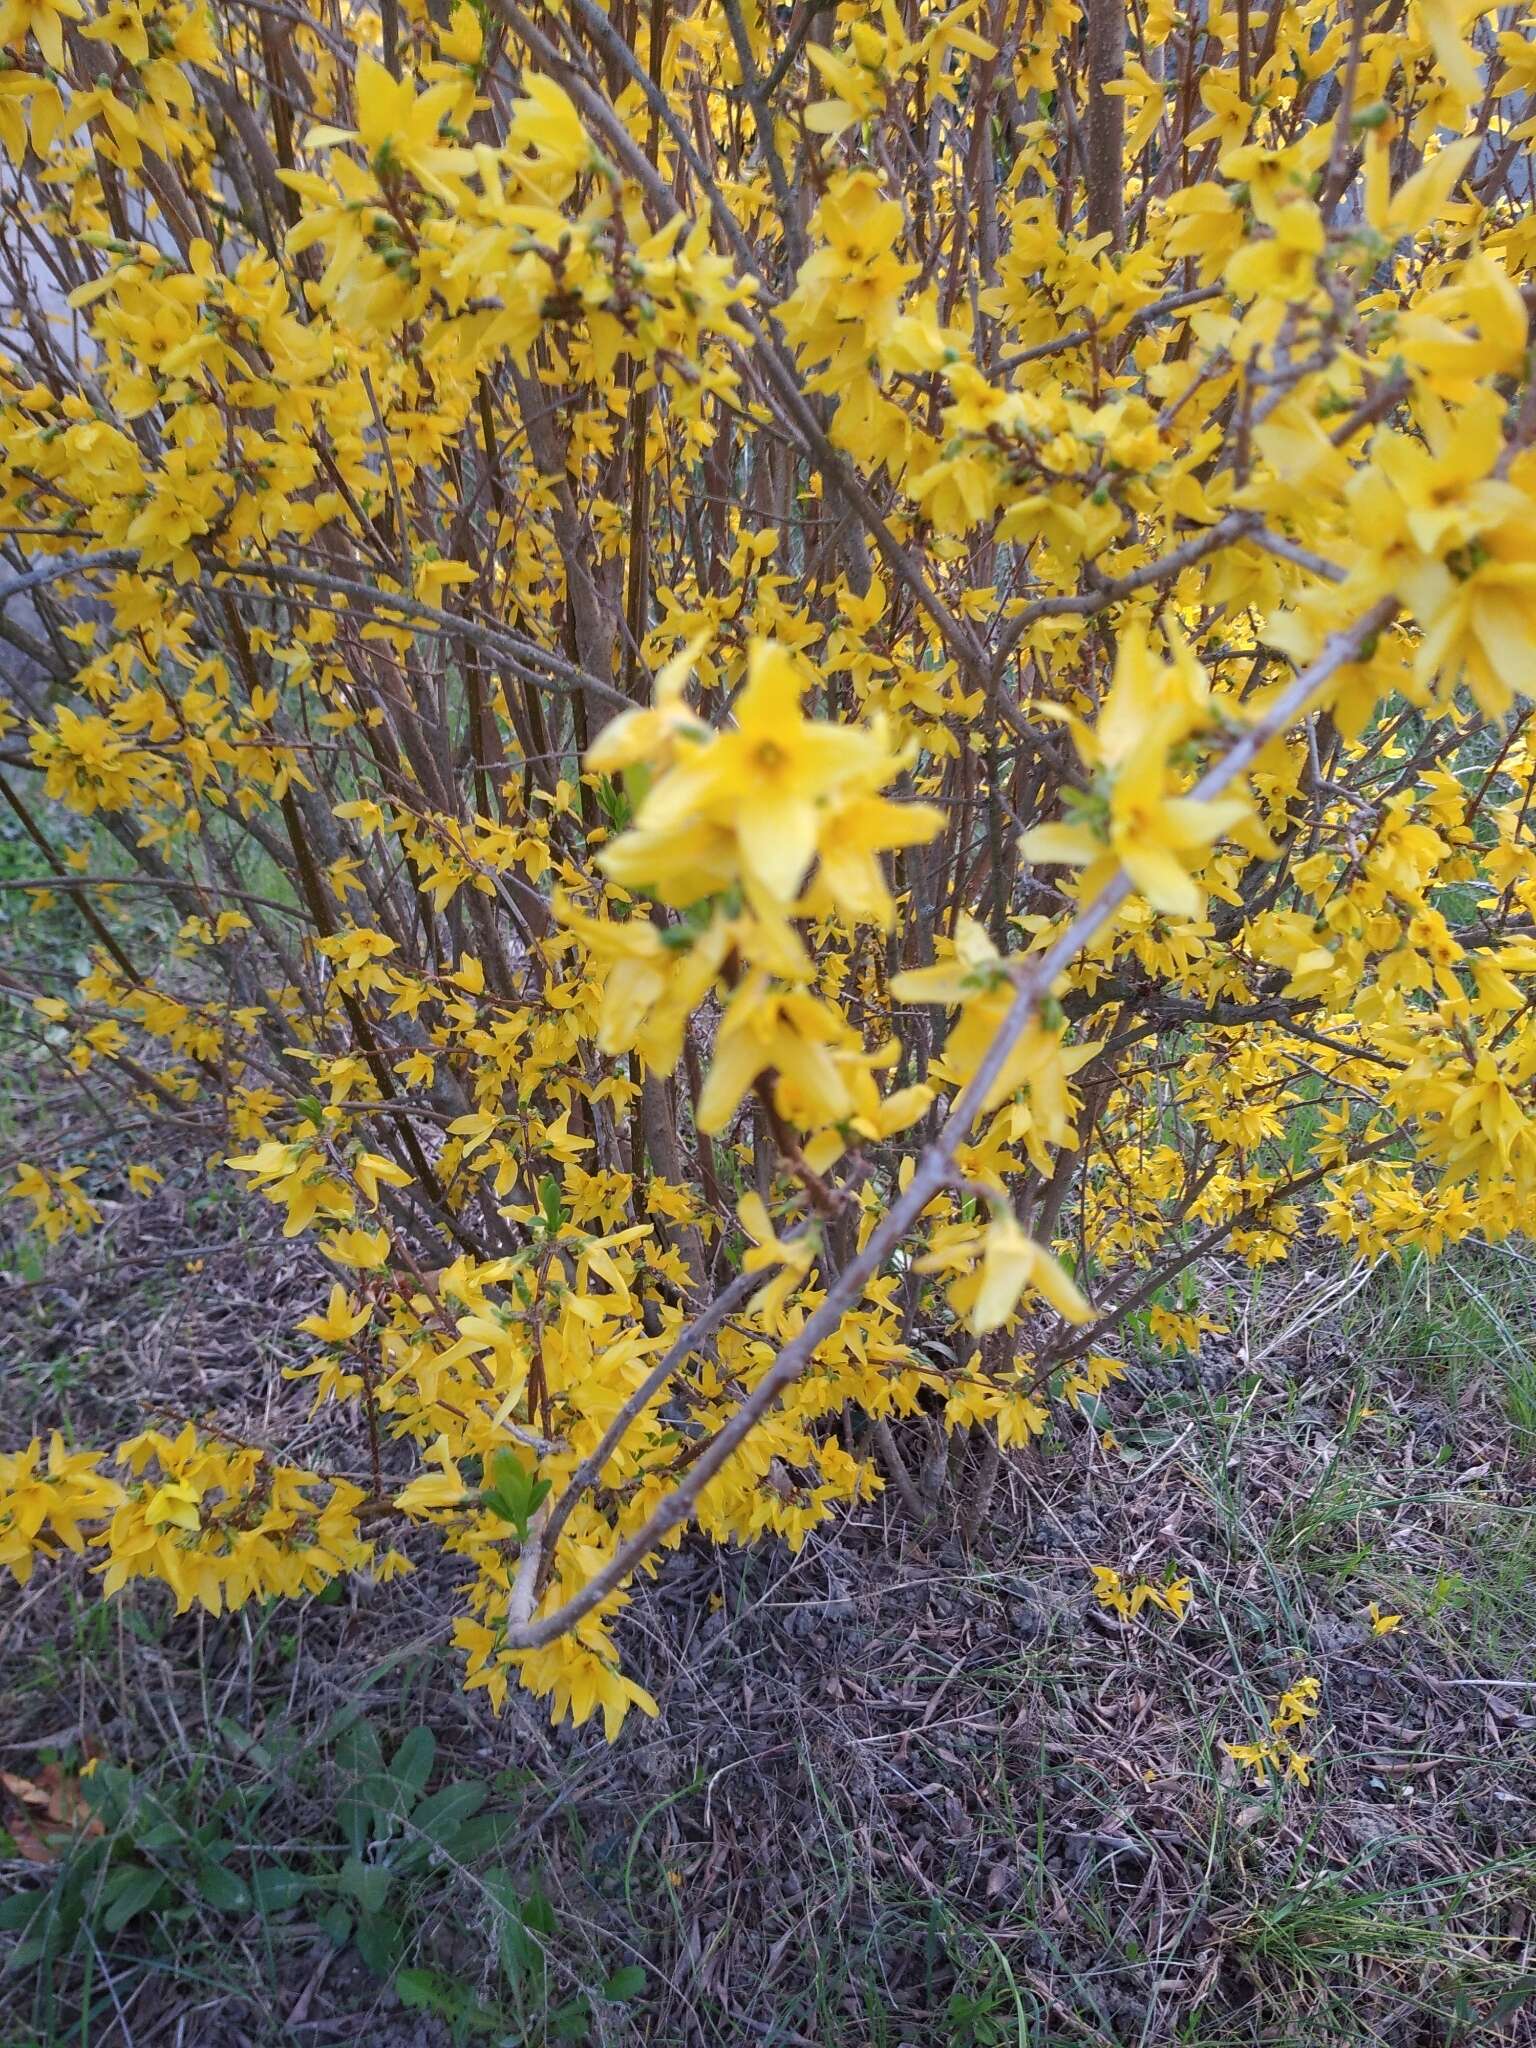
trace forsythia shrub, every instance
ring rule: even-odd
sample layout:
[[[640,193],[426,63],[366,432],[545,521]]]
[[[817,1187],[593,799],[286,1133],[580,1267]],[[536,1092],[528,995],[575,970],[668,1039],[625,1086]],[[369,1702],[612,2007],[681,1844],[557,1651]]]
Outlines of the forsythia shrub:
[[[989,1461],[1116,1377],[1115,1336],[1134,1316],[1171,1350],[1210,1327],[1185,1276],[1216,1249],[1265,1268],[1316,1227],[1361,1257],[1522,1230],[1536,1191],[1536,757],[1517,695],[1536,675],[1536,401],[1530,381],[1536,37],[1526,6],[1092,0],[650,0],[3,0],[0,597],[7,677],[0,789],[50,896],[79,915],[90,964],[72,987],[33,983],[35,1034],[102,1107],[163,1124],[307,1238],[335,1276],[304,1321],[314,1398],[356,1418],[350,1480],[175,1418],[104,1456],[53,1440],[0,1459],[0,1562],[83,1550],[109,1591],[146,1577],[209,1609],[405,1568],[430,1540],[463,1561],[456,1643],[495,1704],[516,1681],[581,1719],[655,1704],[622,1670],[611,1632],[634,1580],[691,1526],[724,1543],[805,1530],[889,1481],[916,1498],[894,1418],[970,1431],[983,1506]],[[49,1239],[99,1223],[109,1160],[26,1156],[6,1183]],[[150,901],[178,933],[157,955],[125,910]]]

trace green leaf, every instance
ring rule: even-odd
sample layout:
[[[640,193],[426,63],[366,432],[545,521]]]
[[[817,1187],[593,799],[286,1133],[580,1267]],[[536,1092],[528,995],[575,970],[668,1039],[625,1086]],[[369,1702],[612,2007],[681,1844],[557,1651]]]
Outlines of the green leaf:
[[[166,1889],[166,1880],[160,1871],[140,1865],[126,1865],[114,1874],[108,1885],[109,1899],[102,1917],[102,1925],[107,1933],[116,1934],[139,1914],[151,1908]]]
[[[551,1938],[558,1928],[554,1907],[536,1883],[519,1913],[523,1925],[532,1934]]]
[[[359,1918],[356,1934],[356,1947],[366,1967],[379,1977],[387,1977],[394,1968],[403,1945],[403,1931],[399,1921],[387,1914],[364,1913]]]
[[[451,1841],[443,1844],[461,1862],[474,1863],[485,1857],[506,1854],[523,1826],[520,1814],[511,1810],[499,1809],[488,1813],[482,1813],[466,1821],[453,1832]]]
[[[16,1891],[0,1899],[0,1932],[14,1932],[25,1926],[31,1919],[35,1911],[46,1899],[48,1895],[44,1890]]]
[[[400,1787],[410,1801],[416,1800],[424,1790],[435,1758],[436,1744],[432,1731],[424,1726],[418,1726],[407,1733],[396,1750],[390,1766],[390,1775]]]
[[[604,1983],[602,1996],[610,2002],[622,2002],[633,1999],[643,1994],[648,1984],[648,1974],[644,1967],[637,1965],[629,1965],[618,1970]]]
[[[369,1838],[369,1823],[373,1810],[370,1803],[356,1795],[348,1795],[338,1801],[336,1810],[338,1822],[347,1845],[353,1855],[360,1855]]]
[[[240,1876],[216,1861],[205,1859],[199,1863],[197,1870],[197,1885],[203,1900],[218,1912],[243,1912],[250,1907],[250,1890]]]
[[[343,1946],[351,1936],[353,1927],[353,1916],[345,1902],[336,1899],[321,1917],[318,1923],[322,1931],[337,1949]]]
[[[521,1894],[511,1873],[505,1867],[493,1867],[485,1872],[481,1881],[483,1890],[504,1913],[520,1914],[522,1902]]]
[[[136,1833],[136,1845],[147,1852],[154,1854],[180,1846],[185,1837],[185,1831],[177,1821],[167,1818]]]
[[[274,1862],[253,1871],[250,1886],[251,1897],[256,1910],[264,1916],[285,1910],[299,1903],[310,1888],[309,1877]]]
[[[456,2026],[483,2032],[494,2030],[501,2025],[500,2016],[480,2004],[467,1987],[440,1972],[422,1968],[400,1969],[394,1979],[396,1993],[408,2008],[429,2011],[449,2020]]]
[[[484,1806],[489,1789],[482,1781],[453,1781],[423,1800],[411,1815],[411,1826],[440,1843],[446,1834],[456,1829]]]
[[[360,1716],[336,1732],[335,1756],[338,1769],[353,1781],[350,1789],[337,1803],[337,1818],[347,1844],[354,1855],[360,1855],[368,1839],[370,1823],[378,1803],[366,1793],[367,1780],[382,1776],[382,1750],[377,1730],[371,1722]]]
[[[356,1900],[363,1909],[370,1913],[377,1913],[384,1907],[393,1874],[388,1864],[368,1864],[353,1856],[348,1858],[339,1874],[339,1888],[343,1894]]]
[[[232,1718],[227,1716],[218,1718],[217,1725],[234,1754],[266,1770],[272,1769],[274,1760],[269,1750],[248,1731]]]
[[[486,1871],[483,1881],[486,1889],[504,1910],[498,1932],[498,1951],[503,1974],[512,1991],[534,2003],[541,1994],[546,1972],[545,1955],[536,1935],[545,1931],[537,1924],[539,1917],[533,1901],[539,1898],[537,1891],[525,1904],[514,1881],[505,1870]]]
[[[526,1539],[529,1522],[539,1506],[551,1490],[549,1481],[538,1477],[534,1466],[525,1466],[512,1450],[503,1448],[494,1452],[488,1460],[482,1494],[485,1503],[515,1528],[521,1541]]]
[[[426,2010],[442,2013],[451,2007],[448,1983],[436,1972],[423,1968],[401,1969],[395,1976],[395,1989],[402,2004],[411,2009]]]
[[[417,1793],[387,1772],[379,1772],[362,1781],[357,1789],[357,1798],[367,1809],[376,1834],[386,1833],[391,1822],[400,1818],[409,1811]]]
[[[1089,1393],[1081,1393],[1076,1398],[1075,1404],[1080,1415],[1097,1432],[1111,1426],[1112,1418],[1111,1412],[1099,1396]]]
[[[371,1721],[360,1715],[338,1729],[335,1736],[335,1759],[339,1769],[353,1777],[361,1777],[382,1768],[382,1750],[377,1729]]]
[[[629,792],[617,784],[608,775],[599,779],[596,793],[597,801],[611,830],[616,834],[629,824],[633,815],[633,804]]]

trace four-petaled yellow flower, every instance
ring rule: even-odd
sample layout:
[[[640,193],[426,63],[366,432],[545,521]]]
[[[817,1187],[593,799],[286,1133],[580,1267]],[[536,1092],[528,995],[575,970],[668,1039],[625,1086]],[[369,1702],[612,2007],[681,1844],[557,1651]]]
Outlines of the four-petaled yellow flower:
[[[1121,867],[1156,910],[1172,916],[1196,917],[1204,901],[1193,872],[1215,841],[1250,817],[1250,806],[1241,798],[1198,800],[1178,793],[1171,781],[1171,755],[1209,720],[1209,693],[1204,671],[1181,639],[1175,640],[1174,659],[1164,663],[1152,652],[1144,626],[1137,625],[1121,637],[1112,686],[1095,729],[1072,721],[1083,760],[1100,771],[1104,802],[1102,813],[1090,813],[1082,823],[1045,824],[1024,833],[1019,844],[1027,860],[1085,868],[1084,891],[1091,896]]]

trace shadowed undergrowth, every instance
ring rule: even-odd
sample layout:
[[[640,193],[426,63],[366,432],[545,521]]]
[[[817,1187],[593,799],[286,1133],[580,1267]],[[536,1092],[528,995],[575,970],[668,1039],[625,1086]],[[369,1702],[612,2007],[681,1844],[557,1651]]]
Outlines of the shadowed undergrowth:
[[[104,1607],[84,1576],[41,1575],[3,1610],[5,2043],[558,2041],[824,2044],[1515,2042],[1529,2038],[1536,1750],[1523,1259],[1467,1246],[1450,1267],[1297,1276],[1254,1297],[1240,1268],[1211,1292],[1224,1332],[1196,1360],[1142,1348],[1102,1407],[1007,1460],[973,1546],[952,1536],[969,1474],[953,1470],[919,1527],[892,1496],[794,1555],[682,1552],[634,1611],[627,1646],[663,1713],[618,1744],[550,1728],[526,1701],[497,1723],[460,1691],[434,1628],[454,1562],[432,1558],[385,1594],[354,1582],[302,1605],[181,1619],[152,1591]],[[256,1440],[327,1441],[260,1347],[309,1282],[296,1254],[175,1180],[101,1240],[9,1255],[19,1417],[98,1430],[163,1403]],[[1257,1780],[1224,1747],[1262,1741],[1280,1695],[1306,1674],[1320,1680],[1308,1783]],[[1179,1626],[1152,1605],[1127,1624],[1094,1596],[1095,1564],[1132,1585],[1188,1576],[1194,1599]],[[902,1449],[924,1471],[920,1422]]]

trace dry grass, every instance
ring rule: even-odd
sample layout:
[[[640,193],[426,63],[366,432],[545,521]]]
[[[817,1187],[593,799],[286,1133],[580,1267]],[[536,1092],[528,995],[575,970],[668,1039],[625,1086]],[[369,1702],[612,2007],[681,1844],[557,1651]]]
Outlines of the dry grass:
[[[102,1607],[81,1577],[44,1575],[0,1608],[0,1768],[35,1782],[98,1754],[127,1769],[127,1810],[108,1825],[114,1855],[177,1871],[178,1842],[212,1828],[242,1884],[273,1863],[301,1876],[303,1896],[240,1908],[176,1891],[113,1934],[88,1914],[68,1942],[0,1978],[0,2041],[140,2048],[467,2040],[823,2044],[1393,2044],[1536,2041],[1530,1916],[1536,1870],[1536,1619],[1525,1263],[1508,1253],[1470,1252],[1456,1268],[1336,1281],[1322,1265],[1254,1298],[1245,1272],[1212,1276],[1211,1301],[1232,1326],[1201,1361],[1139,1361],[1111,1404],[1116,1450],[1078,1418],[1006,1470],[975,1548],[959,1549],[952,1492],[924,1530],[900,1525],[894,1500],[788,1554],[684,1551],[636,1608],[629,1635],[636,1671],[663,1704],[659,1724],[631,1722],[618,1746],[553,1730],[519,1701],[498,1722],[459,1692],[440,1622],[455,1574],[431,1558],[403,1585],[221,1621],[174,1619],[154,1593]],[[311,1283],[301,1258],[183,1179],[97,1238],[16,1270],[7,1299],[11,1434],[54,1419],[95,1438],[157,1409],[334,1457],[335,1421],[310,1421],[273,1348]],[[335,1921],[358,1715],[393,1742],[422,1723],[437,1737],[430,1784],[464,1778],[482,1787],[479,1848],[428,1846],[396,1883],[397,1973],[370,1971]],[[1221,1748],[1261,1732],[1276,1695],[1305,1671],[1323,1682],[1313,1787],[1255,1788]],[[1175,1564],[1197,1589],[1189,1619],[1122,1625],[1090,1598],[1090,1562],[1154,1580]],[[32,1862],[13,1836],[7,1884],[55,1887],[68,1861]],[[1378,1638],[1364,1618],[1373,1599],[1405,1624]]]

